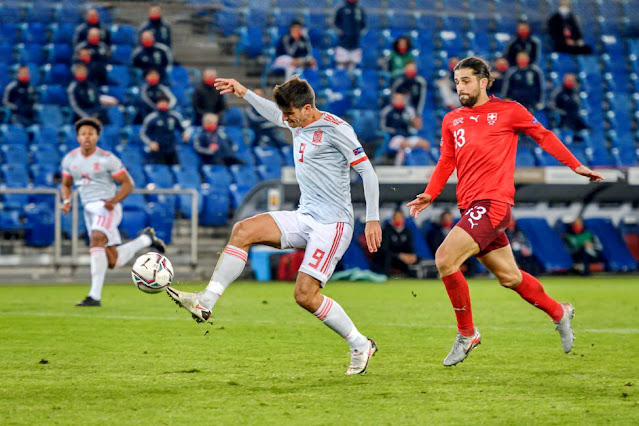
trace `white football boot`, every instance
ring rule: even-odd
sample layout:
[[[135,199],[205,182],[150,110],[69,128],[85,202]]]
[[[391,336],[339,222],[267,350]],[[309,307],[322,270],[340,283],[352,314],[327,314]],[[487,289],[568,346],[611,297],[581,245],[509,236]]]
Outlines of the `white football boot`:
[[[194,320],[199,323],[208,321],[211,316],[211,310],[203,305],[199,300],[199,293],[184,292],[175,289],[169,286],[166,291],[169,296],[176,304],[190,312]]]
[[[367,367],[369,363],[371,358],[378,350],[376,344],[373,339],[368,339],[367,348],[361,352],[356,349],[350,352],[351,358],[350,364],[348,369],[345,374],[347,375],[364,374],[367,372]]]
[[[574,308],[571,304],[567,303],[560,303],[564,311],[564,313],[559,322],[555,322],[556,328],[560,335],[562,348],[565,353],[569,353],[573,346],[574,338],[574,334],[572,330],[571,322],[574,315]]]
[[[463,361],[468,355],[470,351],[481,343],[481,335],[476,327],[474,335],[467,337],[462,336],[458,331],[455,341],[451,350],[443,362],[443,366],[453,366]]]

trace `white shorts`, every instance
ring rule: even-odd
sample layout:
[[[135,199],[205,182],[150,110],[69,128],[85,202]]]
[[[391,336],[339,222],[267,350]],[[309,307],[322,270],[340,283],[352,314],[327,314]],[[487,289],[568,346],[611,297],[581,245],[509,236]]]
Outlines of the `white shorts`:
[[[358,64],[362,61],[362,48],[352,49],[346,49],[338,45],[335,49],[335,61],[340,64],[353,62],[351,63]]]
[[[119,203],[115,205],[113,210],[110,211],[105,208],[103,200],[84,204],[84,213],[85,223],[89,236],[92,231],[98,231],[103,233],[108,239],[107,246],[121,245],[121,238],[118,227],[122,218],[122,207]]]
[[[345,222],[340,222],[328,224],[323,224],[313,219],[310,215],[302,214],[297,211],[277,211],[269,213],[276,223],[282,234],[281,241],[281,248],[305,248],[305,255],[299,271],[318,279],[323,287],[334,271],[336,266],[351,242],[353,230],[350,224]]]
[[[401,147],[404,142],[408,142],[408,148],[414,148],[419,142],[421,138],[418,136],[398,136],[393,137],[389,142],[389,149],[396,151],[398,151]]]

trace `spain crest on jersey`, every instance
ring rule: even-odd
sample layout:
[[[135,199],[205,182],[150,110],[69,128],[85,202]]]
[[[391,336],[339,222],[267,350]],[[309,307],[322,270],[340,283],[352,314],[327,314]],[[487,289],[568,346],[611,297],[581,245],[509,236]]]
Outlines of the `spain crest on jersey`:
[[[487,116],[487,121],[489,125],[493,125],[496,123],[498,116],[498,114],[496,113],[488,113]]]
[[[323,134],[324,132],[321,130],[316,130],[313,135],[312,139],[312,143],[315,144],[320,144],[322,140]]]

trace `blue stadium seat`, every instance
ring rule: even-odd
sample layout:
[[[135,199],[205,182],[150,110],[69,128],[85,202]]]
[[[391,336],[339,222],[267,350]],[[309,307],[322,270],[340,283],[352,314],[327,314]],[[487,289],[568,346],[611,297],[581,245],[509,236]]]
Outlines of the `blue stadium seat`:
[[[47,2],[34,2],[26,8],[26,21],[29,23],[34,23],[47,24],[53,21],[55,17],[55,9]]]
[[[281,173],[282,161],[279,152],[276,148],[267,148],[257,147],[253,149],[259,165],[257,170],[259,175],[262,180],[279,179],[281,178]]]
[[[258,183],[258,177],[254,166],[250,165],[231,165],[229,169],[234,182],[240,186],[246,186],[250,189]]]
[[[169,72],[169,76],[172,86],[178,85],[176,86],[190,87],[191,85],[187,68],[182,66],[173,66]]]
[[[404,149],[405,157],[405,166],[425,166],[432,165],[433,161],[427,152],[423,149]]]
[[[12,23],[19,22],[23,20],[23,9],[19,4],[6,2],[8,4],[3,4],[0,8],[0,21],[3,25],[6,23]]]
[[[266,28],[268,21],[267,10],[263,8],[256,8],[254,7],[249,10],[244,22],[248,25],[261,31]]]
[[[235,210],[239,207],[251,188],[250,186],[246,185],[239,185],[234,183],[230,185],[229,189],[231,196],[232,205]]]
[[[31,203],[26,205],[24,210],[25,218],[27,225],[25,235],[25,245],[35,247],[46,247],[52,245],[55,239],[54,216],[53,208],[46,204],[37,204]]]
[[[42,45],[38,44],[19,44],[17,47],[18,58],[17,58],[20,63],[30,63],[34,64],[41,65],[45,62],[45,52]]]
[[[391,10],[388,15],[387,27],[392,29],[404,31],[408,31],[416,29],[415,15],[413,13],[402,11],[402,9],[398,9],[393,11]]]
[[[166,203],[162,202],[151,202],[146,205],[145,209],[148,216],[148,224],[153,227],[160,238],[164,240],[165,243],[170,244],[172,239],[172,232],[174,220],[174,205],[170,202]]]
[[[176,183],[180,189],[194,189],[199,191],[201,186],[200,176],[198,170],[192,167],[186,167],[177,165],[173,165],[172,169],[176,177]],[[187,194],[180,194],[178,197],[178,211],[186,218],[191,218],[191,210],[192,196]],[[198,209],[197,213],[198,217],[202,211],[203,203],[201,194],[198,194]]]
[[[55,105],[41,104],[36,106],[37,118],[38,122],[46,125],[55,126],[61,126],[64,122],[64,118],[63,113],[59,105]]]
[[[353,237],[349,246],[340,260],[340,264],[342,268],[346,270],[358,268],[364,270],[370,270],[370,264],[367,259],[364,253],[359,244],[359,233],[354,233]]]
[[[232,143],[234,152],[236,157],[237,158],[249,164],[254,164],[255,160],[253,156],[248,147],[247,140],[252,140],[247,138],[248,132],[238,127],[230,126],[228,127],[224,127],[223,130],[227,137],[230,142]]]
[[[222,121],[222,125],[227,127],[232,126],[240,128],[246,127],[246,122],[244,114],[243,109],[239,107],[229,107],[223,114]]]
[[[0,211],[0,229],[6,232],[9,231],[19,231],[24,229],[24,224],[22,223],[20,209],[11,209],[7,206],[5,209]]]
[[[18,164],[10,163],[0,165],[0,172],[4,181],[4,185],[9,188],[25,188],[29,183],[29,177],[26,164]],[[26,194],[4,194],[3,197],[5,208],[20,210],[28,203],[29,196]]]
[[[29,161],[26,145],[11,144],[11,145],[0,145],[0,152],[2,153],[3,163],[11,163],[23,165],[28,165]]]
[[[221,31],[223,36],[227,37],[233,35],[237,28],[241,26],[241,20],[240,13],[236,10],[225,8],[216,12],[215,17],[217,27]]]
[[[47,41],[47,33],[45,25],[41,23],[23,23],[19,25],[19,27],[22,34],[22,42],[28,45],[36,45],[43,46]]]
[[[228,170],[225,166],[221,165],[203,165],[202,168],[202,172],[204,176],[206,183],[208,183],[212,189],[212,191],[224,193],[228,195],[228,189],[232,182],[232,177]]]
[[[144,170],[149,182],[155,184],[159,188],[163,188],[165,189],[172,188],[174,184],[173,174],[171,172],[169,166],[160,164],[149,164],[144,166]]]
[[[117,85],[127,87],[131,84],[131,80],[128,68],[126,65],[107,65],[107,80],[109,85]]]
[[[67,86],[71,82],[72,76],[70,68],[67,63],[54,63],[44,65],[42,69],[43,75],[42,83],[46,85],[58,85]]]
[[[64,87],[59,85],[44,85],[40,87],[40,102],[44,104],[49,104],[61,106],[69,106],[68,96]]]
[[[58,9],[57,14],[56,21],[60,23],[76,25],[82,20],[82,17],[77,6],[72,4],[68,5],[63,5]]]
[[[202,202],[202,207],[199,219],[199,224],[203,226],[223,226],[227,224],[229,211],[231,203],[228,188],[223,192],[220,191],[211,186],[203,185],[201,190]]]
[[[454,31],[440,31],[437,36],[440,41],[442,50],[447,52],[449,57],[454,56],[462,56],[465,48],[461,34]]]
[[[127,45],[134,46],[138,44],[136,30],[133,26],[124,24],[116,24],[111,26],[111,42],[114,44]]]
[[[31,174],[33,178],[33,183],[35,187],[56,187],[55,177],[57,171],[58,172],[59,165],[45,164],[34,164],[30,166]]]
[[[280,154],[282,161],[282,165],[285,167],[294,167],[295,163],[292,146],[288,145],[286,145],[280,148]]]
[[[146,210],[146,203],[142,194],[131,194],[122,201],[123,209],[122,220],[119,226],[119,229],[122,235],[126,238],[135,238],[143,228],[149,224],[148,214]],[[128,205],[131,201],[135,201],[135,204]],[[134,200],[141,200],[141,206],[139,206],[140,202]]]
[[[185,144],[181,144],[177,146],[177,151],[180,164],[185,167],[189,167],[195,170],[199,170],[200,162],[200,157],[195,151],[192,145]]]
[[[135,183],[136,187],[145,187],[147,184],[147,179],[145,174],[143,170],[143,163],[127,163],[129,164],[124,164],[129,174]]]
[[[14,144],[26,146],[28,144],[29,140],[28,134],[22,126],[18,124],[4,124],[0,126],[0,132],[2,135],[2,144]]]
[[[236,62],[239,54],[244,53],[250,58],[255,58],[261,55],[264,47],[264,41],[261,28],[251,26],[247,28],[242,28],[238,30],[240,38],[236,46]]]
[[[114,147],[114,154],[119,158],[128,169],[130,164],[143,165],[143,156],[141,147],[138,145],[125,144],[121,144]]]
[[[572,258],[566,250],[560,237],[553,231],[544,218],[518,218],[517,224],[530,243],[535,257],[547,272],[560,272],[572,269]]]
[[[36,124],[29,127],[28,132],[31,136],[32,141],[32,145],[51,144],[58,145],[58,124],[46,124],[40,125]]]
[[[351,113],[352,121],[352,125],[355,132],[362,141],[368,142],[377,140],[380,136],[379,125],[379,115],[377,111],[373,110],[352,110]]]
[[[4,60],[3,64],[5,68],[7,67],[7,63],[11,63],[11,64],[15,63],[15,58],[13,50],[13,46],[10,44],[2,42],[0,42],[0,57]],[[7,81],[9,76],[8,74],[4,76]]]
[[[50,25],[49,29],[51,33],[51,37],[50,42],[54,44],[69,44],[72,40],[75,32],[76,24],[72,23],[62,22],[60,23],[54,23]]]
[[[584,224],[593,234],[597,236],[603,247],[602,254],[610,271],[617,272],[622,272],[633,271],[637,269],[637,263],[632,256],[625,244],[620,234],[609,218],[589,218],[584,220]]]
[[[305,69],[302,73],[301,77],[308,81],[312,88],[319,89],[322,85],[322,78],[318,70],[309,68],[310,69]]]
[[[31,152],[33,159],[33,164],[39,164],[58,165],[61,159],[60,158],[58,149],[56,145],[50,144],[43,144],[39,145],[31,145]]]
[[[111,55],[109,59],[110,63],[118,65],[127,65],[130,63],[131,55],[133,48],[132,46],[125,44],[114,44],[111,49]]]
[[[20,41],[18,35],[18,30],[15,23],[3,23],[0,27],[0,42],[10,45],[16,44]]]
[[[373,11],[368,10],[367,13],[367,23],[366,23],[368,28],[377,29],[384,28],[386,24],[383,16],[381,12]]]

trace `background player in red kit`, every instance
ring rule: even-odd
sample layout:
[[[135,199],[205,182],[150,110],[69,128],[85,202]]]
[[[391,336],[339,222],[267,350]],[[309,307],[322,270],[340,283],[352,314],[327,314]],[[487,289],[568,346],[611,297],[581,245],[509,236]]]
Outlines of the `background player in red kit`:
[[[551,131],[544,128],[527,109],[518,103],[486,95],[491,82],[489,65],[482,58],[470,57],[459,62],[454,69],[455,84],[462,107],[447,113],[442,123],[441,157],[424,192],[408,204],[412,216],[417,217],[440,193],[452,172],[457,169],[457,198],[462,217],[437,250],[435,261],[456,314],[458,331],[452,350],[444,360],[444,366],[452,366],[464,360],[470,351],[481,342],[481,335],[473,323],[469,289],[460,267],[469,257],[475,255],[497,278],[502,286],[512,289],[528,302],[547,313],[556,324],[564,352],[570,352],[574,339],[571,324],[574,309],[569,303],[559,303],[550,297],[536,278],[518,268],[508,240],[504,232],[511,218],[511,208],[514,204],[514,173],[518,133],[527,133],[544,149],[576,173],[595,181],[604,180],[600,174],[582,165]]]

